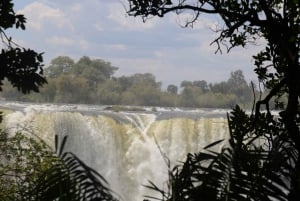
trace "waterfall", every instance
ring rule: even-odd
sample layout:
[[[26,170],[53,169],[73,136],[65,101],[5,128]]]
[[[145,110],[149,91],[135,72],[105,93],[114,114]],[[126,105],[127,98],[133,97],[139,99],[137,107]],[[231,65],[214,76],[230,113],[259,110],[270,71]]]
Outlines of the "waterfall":
[[[228,128],[225,116],[227,111],[219,110],[200,109],[196,110],[187,110],[158,108],[155,112],[148,108],[143,111],[137,112],[124,111],[122,112],[116,112],[104,110],[104,107],[97,106],[77,105],[62,105],[11,103],[2,103],[2,106],[10,110],[5,112],[4,121],[4,125],[7,130],[11,132],[18,130],[37,135],[53,147],[55,133],[61,137],[68,135],[68,140],[64,151],[71,151],[106,178],[110,184],[111,188],[120,195],[123,200],[134,201],[143,200],[143,195],[154,195],[142,185],[147,185],[149,180],[162,187],[167,179],[168,168],[162,154],[166,155],[170,160],[172,166],[184,161],[187,153],[199,152],[207,144],[219,139],[225,139],[228,135]]]

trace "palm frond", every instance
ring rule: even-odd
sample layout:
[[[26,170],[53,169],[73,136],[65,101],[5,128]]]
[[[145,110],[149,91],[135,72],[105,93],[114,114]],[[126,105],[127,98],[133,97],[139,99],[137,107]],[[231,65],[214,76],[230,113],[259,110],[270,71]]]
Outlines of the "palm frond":
[[[219,145],[219,140],[205,147],[202,152],[194,154],[188,154],[186,161],[181,165],[175,167],[170,173],[170,179],[169,183],[172,190],[162,200],[183,201],[212,201],[216,200],[225,201],[254,201],[258,200],[269,201],[273,200],[284,201],[288,201],[288,193],[290,189],[291,176],[296,163],[298,154],[292,141],[288,138],[282,123],[277,119],[267,114],[260,114],[259,122],[253,123],[254,117],[248,115],[237,106],[228,116],[229,127],[230,131],[230,138],[228,142],[228,146],[223,147],[220,152],[216,152],[209,149]],[[154,190],[158,191],[151,182],[150,186]],[[159,190],[162,195],[163,193]]]
[[[104,201],[113,201],[118,200],[113,196],[115,195],[108,186],[108,182],[98,173],[95,170],[88,166],[74,154],[69,152],[63,152],[64,145],[66,141],[66,136],[62,142],[60,148],[58,148],[56,139],[56,148],[58,151],[58,156],[50,169],[43,173],[39,179],[36,183],[31,193],[33,200],[38,201],[52,201],[56,200],[63,201],[95,201],[99,200]]]

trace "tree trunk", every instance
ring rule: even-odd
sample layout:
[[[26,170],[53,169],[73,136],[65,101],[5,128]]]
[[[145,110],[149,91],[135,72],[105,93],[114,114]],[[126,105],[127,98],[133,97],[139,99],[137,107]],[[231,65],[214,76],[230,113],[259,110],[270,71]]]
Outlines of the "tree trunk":
[[[289,136],[293,141],[298,154],[296,163],[294,169],[292,173],[291,188],[289,196],[289,201],[299,201],[300,195],[300,160],[299,156],[300,150],[300,133],[299,126],[297,120],[297,115],[299,114],[298,110],[299,104],[298,98],[300,93],[300,71],[298,63],[297,54],[296,50],[294,55],[295,55],[294,59],[289,60],[288,71],[286,75],[287,79],[288,94],[289,93],[287,108],[281,115],[283,122],[287,130]]]

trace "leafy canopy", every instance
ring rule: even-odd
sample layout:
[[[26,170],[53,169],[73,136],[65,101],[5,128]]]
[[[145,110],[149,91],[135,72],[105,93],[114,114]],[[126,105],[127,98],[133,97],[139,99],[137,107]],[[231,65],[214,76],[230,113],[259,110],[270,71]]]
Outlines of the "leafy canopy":
[[[40,86],[46,83],[46,79],[43,75],[43,63],[42,65],[43,60],[42,53],[38,53],[30,49],[26,49],[21,47],[13,41],[11,37],[7,35],[5,31],[11,28],[21,29],[24,30],[25,28],[26,18],[20,14],[16,14],[13,8],[13,4],[11,0],[0,1],[0,35],[2,44],[1,45],[2,49],[0,55],[0,86],[3,85],[3,80],[7,79],[13,86],[24,93],[29,93],[30,91],[34,91],[38,92]]]

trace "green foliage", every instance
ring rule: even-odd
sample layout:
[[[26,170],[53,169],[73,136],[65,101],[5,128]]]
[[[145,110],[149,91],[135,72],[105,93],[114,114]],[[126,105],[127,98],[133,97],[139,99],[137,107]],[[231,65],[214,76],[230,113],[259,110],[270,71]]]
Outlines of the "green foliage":
[[[219,37],[214,41],[218,46],[217,51],[222,51],[221,47],[224,43],[227,51],[237,46],[244,46],[260,37],[264,38],[267,43],[265,48],[254,57],[256,69],[259,79],[269,91],[265,98],[257,101],[253,113],[248,115],[237,106],[229,116],[230,138],[219,153],[210,149],[221,141],[218,141],[206,147],[203,152],[196,154],[189,154],[186,162],[170,171],[169,192],[164,192],[152,183],[148,187],[161,193],[163,200],[280,200],[298,201],[300,195],[300,161],[299,157],[300,147],[300,120],[299,115],[300,77],[300,37],[299,33],[300,15],[300,0],[289,1],[285,0],[268,1],[262,0],[253,1],[243,0],[239,1],[225,0],[194,0],[189,1],[179,0],[129,0],[129,15],[136,16],[140,15],[145,19],[152,16],[162,17],[171,12],[181,13],[188,10],[194,16],[186,25],[196,23],[200,13],[218,14],[225,23],[219,31]],[[88,167],[74,155],[60,151],[61,160],[54,161],[53,165],[45,175],[37,177],[31,170],[41,166],[29,166],[41,161],[38,150],[44,147],[35,146],[22,142],[26,139],[17,134],[13,137],[3,134],[1,150],[3,159],[1,171],[5,184],[9,184],[7,189],[3,184],[0,189],[5,191],[7,196],[2,199],[18,200],[35,198],[27,195],[34,195],[36,199],[49,200],[83,200],[87,198],[91,200],[113,200],[103,178]],[[4,30],[13,27],[25,29],[25,17],[14,13],[12,1],[8,0],[0,2],[0,30],[3,46],[0,56],[1,66],[0,85],[6,79],[15,87],[25,93],[38,90],[39,86],[46,83],[41,66],[42,55],[31,50],[19,47],[5,34]],[[73,83],[64,82],[63,78],[73,81],[69,78],[82,76],[81,81],[74,86],[85,85],[86,81],[89,88],[94,89],[100,83],[110,80],[116,68],[111,67],[109,63],[98,60],[94,61],[87,57],[83,57],[76,63],[72,69],[62,65],[62,69],[53,70],[51,74],[57,75],[59,85],[54,84],[60,91],[59,95],[73,88]],[[125,78],[119,81],[127,84],[121,87],[113,84],[118,82],[117,78],[107,85],[117,91],[123,88],[121,98],[139,105],[144,104],[158,105],[161,97],[160,86],[150,74],[137,74],[130,79]],[[244,81],[241,72],[232,73],[229,80],[218,85],[210,85],[211,92],[221,94],[229,92],[233,99],[248,88]],[[184,96],[189,97],[192,105],[197,106],[200,95],[209,94],[205,82],[186,82],[182,87]],[[272,116],[270,109],[270,100],[283,96],[287,96],[287,105],[283,104],[279,116]],[[73,94],[69,93],[58,101],[74,99]],[[30,192],[27,188],[30,184],[34,187]],[[262,112],[261,105],[265,106],[266,112]],[[62,75],[70,70],[71,75]],[[31,178],[36,179],[35,183],[31,183]],[[148,92],[141,96],[138,92]],[[34,155],[38,155],[38,159],[33,159]],[[281,101],[277,99],[281,106]],[[9,144],[11,139],[13,143]]]
[[[155,76],[149,73],[139,74],[134,74],[129,76],[111,77],[116,69],[107,62],[98,59],[93,60],[88,57],[82,57],[79,61],[75,62],[70,58],[66,56],[59,56],[51,61],[50,66],[46,68],[46,74],[48,77],[48,84],[37,93],[25,96],[12,89],[8,84],[3,88],[2,97],[11,100],[47,102],[66,103],[79,103],[94,104],[117,105],[162,106],[189,107],[230,108],[239,103],[247,107],[251,105],[253,98],[251,86],[247,84],[241,70],[234,71],[228,80],[217,83],[212,83],[208,84],[205,80],[193,81],[182,81],[180,91],[176,85],[171,84],[167,87],[166,91],[161,89],[161,82],[157,82]],[[104,73],[94,66],[100,66],[105,65],[110,73],[108,77]]]
[[[50,66],[45,69],[45,73],[48,77],[53,78],[60,76],[58,75],[69,73],[71,69],[75,62],[74,61],[74,60],[69,57],[65,56],[59,56],[51,61]]]
[[[177,94],[178,92],[178,87],[175,85],[171,85],[173,84],[169,85],[168,84],[167,91],[168,92],[172,94]]]
[[[103,104],[111,105],[112,104],[116,105],[121,103],[120,100],[121,99],[122,87],[119,83],[113,80],[107,80],[107,81],[97,87],[96,96],[97,97],[96,100]]]
[[[71,153],[64,153],[61,148],[57,157],[45,144],[35,136],[18,132],[14,134],[10,134],[0,129],[0,200],[7,201],[39,200],[43,201],[66,200],[70,201],[97,200],[116,200],[112,195],[111,191],[107,188],[107,184],[103,177],[82,162],[81,160]],[[4,30],[12,27],[25,29],[25,24],[26,18],[22,15],[16,15],[13,9],[13,4],[11,0],[0,1],[0,32],[2,43],[2,49],[0,55],[0,86],[5,82],[10,82],[12,86],[16,88],[23,93],[28,93],[32,91],[38,92],[40,86],[47,82],[43,75],[42,63],[43,61],[42,54],[37,53],[33,50],[22,48],[13,42],[11,38],[7,36]],[[57,89],[65,92],[71,90],[72,94],[67,94],[67,97],[71,96],[70,100],[76,99],[75,93],[82,93],[88,90],[84,86],[89,87],[85,78],[76,79],[76,82],[71,82],[72,75],[63,75],[69,71],[73,63],[71,59],[67,57],[60,57],[52,62],[53,67],[47,74],[54,79],[58,75],[62,76],[58,82],[58,86],[51,85],[47,92],[52,92]],[[104,62],[96,61],[94,67],[101,71],[108,78],[116,68],[110,68],[106,66],[98,66]],[[0,123],[2,120],[2,113],[0,116]]]
[[[116,200],[113,195],[113,192],[108,188],[108,184],[102,176],[89,167],[77,157],[73,154],[69,152],[62,152],[65,139],[56,154],[42,141],[35,137],[31,137],[32,134],[25,134],[18,132],[13,135],[1,130],[0,135],[0,153],[1,158],[0,167],[0,199],[4,201],[26,201],[53,201],[59,199],[60,201],[93,200]]]
[[[101,200],[114,201],[118,200],[113,196],[113,192],[108,188],[108,184],[104,178],[98,173],[94,170],[88,166],[75,155],[69,152],[63,152],[65,142],[67,138],[65,137],[62,142],[60,147],[58,147],[58,139],[56,135],[56,147],[58,158],[53,162],[51,167],[42,173],[35,183],[31,188],[30,194],[32,200],[39,201],[52,201],[56,200],[65,201]]]
[[[300,36],[299,32],[300,16],[300,0],[291,1],[281,0],[271,1],[261,0],[253,1],[243,0],[239,1],[225,0],[193,0],[189,1],[173,0],[151,0],[147,1],[139,0],[128,0],[129,4],[128,14],[134,16],[142,16],[145,21],[148,17],[157,16],[162,17],[171,12],[178,14],[188,12],[192,17],[186,25],[193,25],[200,18],[202,13],[219,15],[224,23],[217,31],[220,35],[212,42],[218,45],[217,51],[222,52],[223,46],[229,52],[232,48],[254,42],[259,38],[265,39],[266,45],[264,49],[254,56],[255,71],[261,83],[267,90],[266,95],[258,97],[250,115],[246,114],[237,107],[233,110],[229,119],[230,133],[229,145],[222,149],[220,153],[209,150],[193,155],[189,155],[187,161],[180,167],[171,172],[170,193],[165,193],[152,184],[150,188],[162,193],[163,200],[283,200],[295,201],[300,199],[300,161],[299,157],[300,147],[299,109],[300,85]],[[227,82],[223,82],[216,85],[209,85],[212,92],[242,94],[243,98],[237,97],[239,101],[249,97],[248,87],[239,71],[231,74],[231,78]],[[272,116],[270,108],[273,99],[276,105],[280,107],[280,112],[278,116]],[[193,88],[193,83],[184,83],[184,88]],[[262,112],[264,108],[266,112]]]
[[[88,100],[89,96],[88,91],[89,93],[89,88],[88,81],[83,77],[77,77],[75,80],[73,76],[67,75],[62,75],[57,78],[56,81],[54,101],[56,102],[65,103],[84,103]]]
[[[0,2],[0,34],[2,42],[1,48],[0,59],[0,65],[1,69],[0,78],[0,86],[2,86],[5,79],[6,79],[15,87],[20,91],[24,93],[28,93],[32,91],[38,92],[40,86],[46,83],[46,79],[43,75],[42,62],[43,62],[42,53],[38,53],[30,49],[22,48],[20,47],[12,41],[12,38],[6,35],[5,30],[14,27],[17,29],[20,28],[24,30],[25,26],[26,19],[23,15],[15,14],[13,8],[13,4],[11,0],[9,0]]]
[[[237,106],[229,115],[230,135],[229,143],[223,146],[220,152],[215,152],[222,142],[224,145],[224,140],[217,141],[205,147],[201,152],[193,154],[189,154],[185,162],[173,168],[169,173],[169,192],[158,188],[155,184],[150,183],[149,188],[162,194],[161,200],[203,200],[207,201],[220,200],[288,200],[288,195],[289,183],[292,177],[289,173],[295,166],[297,159],[297,152],[282,123],[276,121],[274,116],[270,116],[265,113],[260,115],[260,123],[255,123],[253,117],[249,116]],[[255,126],[254,131],[251,126]]]
[[[0,153],[1,158],[0,167],[0,200],[6,201],[15,200],[26,200],[25,198],[29,196],[29,187],[34,185],[36,180],[39,178],[41,172],[45,171],[50,168],[53,161],[53,153],[45,143],[37,139],[37,138],[26,135],[19,132],[13,135],[11,135],[1,129],[0,134]]]
[[[16,28],[26,29],[25,28],[25,24],[26,20],[24,16],[22,15],[16,15],[13,9],[13,5],[14,6],[11,0],[7,0],[9,1],[4,1],[0,3],[0,8],[1,12],[0,19],[1,20],[0,25],[3,29],[7,29],[13,27],[15,24]]]
[[[112,67],[110,62],[106,62],[102,60],[98,59],[92,60],[89,57],[85,56],[81,58],[80,58],[78,62],[74,65],[72,69],[72,73],[76,76],[81,75],[88,79],[92,84],[101,82],[107,79],[110,79],[113,74],[118,68],[113,66]]]

